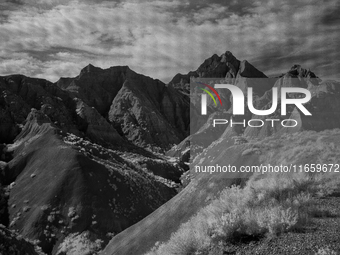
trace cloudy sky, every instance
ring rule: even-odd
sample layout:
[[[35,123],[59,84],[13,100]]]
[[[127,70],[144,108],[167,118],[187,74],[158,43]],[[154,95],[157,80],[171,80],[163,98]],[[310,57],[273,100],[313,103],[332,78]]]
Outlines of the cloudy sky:
[[[104,68],[116,65],[128,65],[132,70],[168,82],[177,72],[186,73],[197,68],[204,60],[215,53],[220,55],[229,49],[239,60],[246,59],[268,75],[286,71],[294,64],[302,64],[304,68],[309,68],[321,77],[330,76],[339,77],[340,63],[340,4],[338,0],[263,0],[259,1],[219,0],[206,1],[200,0],[123,0],[106,1],[101,0],[0,0],[0,75],[19,73],[34,77],[40,77],[55,81],[61,76],[65,77],[78,75],[81,69],[89,63]]]

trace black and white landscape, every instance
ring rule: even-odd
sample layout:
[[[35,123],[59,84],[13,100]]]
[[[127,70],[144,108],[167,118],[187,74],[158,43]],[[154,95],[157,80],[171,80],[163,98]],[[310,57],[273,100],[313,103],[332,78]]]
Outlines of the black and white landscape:
[[[340,150],[340,124],[339,1],[290,0],[278,1],[170,1],[41,0],[37,1],[15,0],[0,2],[0,254],[106,255],[269,254],[340,254]],[[200,102],[190,88],[190,83],[202,80],[211,85],[215,82],[233,84],[245,92],[250,86],[254,92],[253,103],[257,109],[268,109],[273,104],[272,95],[273,88],[303,88],[311,92],[311,100],[303,106],[313,115],[307,117],[294,105],[288,106],[286,116],[281,116],[280,107],[269,117],[277,119],[295,119],[298,124],[295,128],[271,127],[268,123],[258,128],[223,125],[213,128],[211,118],[264,119],[251,113],[247,107],[243,116],[232,116],[232,95],[219,89],[224,108],[215,107],[213,100],[208,101],[208,115],[203,117],[197,109]],[[195,166],[223,165],[242,166],[270,165],[303,166],[292,173],[195,173]]]

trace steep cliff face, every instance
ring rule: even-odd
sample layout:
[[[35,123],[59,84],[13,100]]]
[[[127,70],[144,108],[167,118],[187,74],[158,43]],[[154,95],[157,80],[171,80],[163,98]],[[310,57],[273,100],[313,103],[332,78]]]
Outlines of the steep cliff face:
[[[100,143],[121,144],[123,140],[111,124],[104,118],[100,115],[96,109],[90,107],[80,99],[76,98],[73,94],[63,90],[46,80],[29,78],[21,75],[13,75],[15,76],[0,77],[0,87],[1,91],[0,98],[0,117],[2,124],[0,128],[0,142],[10,143],[19,133],[31,108],[40,110],[50,118],[53,123],[66,132],[71,132],[79,136],[86,136],[96,142]]]
[[[183,95],[179,93],[171,87],[166,87],[157,81],[151,82],[131,78],[125,81],[123,86],[113,101],[108,116],[110,121],[120,127],[123,134],[131,141],[138,145],[147,146],[158,147],[167,149],[174,144],[176,144],[183,140],[188,133],[189,121],[188,123],[189,108],[188,99]]]
[[[226,51],[226,52],[219,56],[216,54],[207,59],[199,66],[197,70],[188,72],[187,74],[176,74],[169,84],[172,84],[178,87],[182,87],[186,84],[190,83],[190,77],[210,78],[222,78],[231,79],[235,78],[238,74],[243,77],[255,77],[260,78],[267,77],[266,75],[252,66],[249,62],[245,61],[241,61],[236,58],[230,51]]]
[[[85,135],[89,138],[94,141],[101,141],[101,143],[116,144],[114,145],[121,144],[121,145],[125,143],[124,139],[120,136],[114,127],[102,116],[98,112],[94,107],[90,107],[79,98],[74,98],[74,102],[76,103],[76,113],[79,121],[81,119],[80,129],[85,131]]]
[[[236,77],[240,65],[240,61],[236,59],[236,57],[230,52],[228,51],[223,54],[219,56],[215,54],[211,57],[205,60],[199,67],[196,71],[199,76],[199,77],[206,78],[214,77],[219,78],[232,78]]]
[[[94,108],[117,129],[119,133],[133,143],[139,146],[146,146],[151,148],[167,149],[184,139],[188,134],[189,99],[170,86],[166,86],[160,81],[135,73],[127,67],[112,67],[108,69],[102,69],[89,65],[75,78],[60,79],[57,83],[59,87],[68,92],[75,97],[79,98],[87,105]]]
[[[0,77],[0,88],[1,92],[0,97],[1,121],[5,125],[1,125],[0,136],[0,142],[11,142],[20,131],[20,126],[22,126],[31,108],[40,109],[48,115],[52,121],[59,125],[62,129],[76,132],[77,128],[77,124],[74,118],[74,104],[71,97],[60,89],[48,81],[40,79],[29,78],[22,75],[10,75],[12,76]]]
[[[20,127],[24,124],[25,119],[32,108],[42,110],[52,121],[66,132],[71,132],[81,136],[87,136],[97,142],[104,143],[119,144],[123,142],[122,136],[136,145],[161,150],[168,149],[174,144],[178,143],[189,134],[189,101],[187,96],[180,93],[171,86],[167,86],[160,81],[135,73],[127,67],[113,67],[106,70],[89,65],[83,69],[76,78],[61,78],[55,85],[45,80],[29,78],[21,75],[15,75],[0,78],[0,87],[1,91],[0,98],[0,119],[3,124],[0,128],[0,142],[11,142],[20,131]]]
[[[81,99],[88,105],[95,108],[102,116],[106,116],[110,108],[112,101],[118,92],[121,88],[128,74],[133,72],[126,66],[121,66],[113,67],[106,69],[102,69],[94,66],[90,64],[87,67],[83,68],[78,76],[74,78],[62,78],[56,83],[58,87],[69,92],[73,96]]]

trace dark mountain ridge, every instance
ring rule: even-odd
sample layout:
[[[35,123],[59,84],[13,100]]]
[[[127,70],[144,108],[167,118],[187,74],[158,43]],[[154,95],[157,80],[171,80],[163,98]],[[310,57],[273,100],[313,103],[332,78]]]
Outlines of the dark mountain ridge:
[[[96,68],[90,65],[82,69],[77,77],[73,78],[61,79],[57,82],[57,86],[68,92],[73,96],[81,99],[88,105],[95,108],[100,114],[116,128],[119,133],[133,143],[137,145],[156,147],[163,149],[167,149],[172,145],[177,143],[188,135],[188,129],[189,101],[185,96],[160,81],[136,73],[126,66],[113,67],[106,69]],[[149,134],[159,134],[155,137]],[[162,132],[164,130],[170,130],[166,133]]]
[[[44,252],[57,254],[74,249],[66,244],[78,240],[88,243],[92,250],[101,249],[111,236],[137,222],[175,195],[179,180],[183,171],[176,160],[170,160],[162,155],[145,150],[141,146],[163,150],[184,138],[189,121],[185,117],[188,112],[188,99],[174,89],[158,81],[131,71],[128,67],[114,67],[104,70],[90,65],[83,69],[78,77],[62,79],[55,84],[45,80],[31,78],[21,75],[0,76],[0,118],[1,122],[0,141],[3,145],[0,157],[1,182],[8,190],[9,197],[1,195],[1,221],[9,228],[38,243]],[[170,130],[169,134],[162,131],[166,129]]]

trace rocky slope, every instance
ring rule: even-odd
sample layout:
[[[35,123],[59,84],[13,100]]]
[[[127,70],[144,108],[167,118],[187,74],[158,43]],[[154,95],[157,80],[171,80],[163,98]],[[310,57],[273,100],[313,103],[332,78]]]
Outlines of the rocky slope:
[[[68,79],[62,78],[56,83],[59,87],[68,92],[73,96],[80,99],[89,106],[97,110],[99,114],[109,121],[112,126],[116,128],[119,133],[133,143],[140,146],[148,146],[151,148],[167,149],[173,145],[178,143],[188,135],[189,129],[189,99],[170,86],[166,86],[160,81],[135,73],[126,66],[122,67],[112,67],[108,69],[102,69],[89,65],[81,71],[77,77]]]
[[[245,180],[246,174],[243,175],[236,173],[233,177],[225,178],[221,175],[200,175],[199,178],[195,178],[177,195],[158,209],[141,221],[114,237],[100,254],[104,255],[121,254],[144,254],[158,242],[164,242],[168,240],[173,232],[175,232],[181,224],[187,221],[200,210],[199,209],[205,206],[223,189],[222,187],[230,186],[234,184],[242,184],[242,179]],[[256,157],[250,157],[245,160],[241,155],[245,148],[244,145],[234,149],[225,150],[225,155],[229,156],[224,158],[226,164],[238,165],[245,164],[256,164],[258,161]]]
[[[33,244],[24,239],[23,237],[5,228],[6,227],[0,224],[0,254],[13,255],[19,255],[23,254],[32,255],[42,255],[45,253],[42,253],[40,249]]]
[[[264,73],[258,70],[254,67],[246,60],[241,61],[236,58],[230,51],[226,51],[225,53],[219,56],[216,54],[207,59],[200,65],[196,71],[191,71],[186,74],[176,74],[169,83],[177,87],[184,87],[190,83],[190,78],[198,78],[196,77],[205,78],[224,78],[230,80],[235,79],[238,75],[244,77],[263,78],[267,77]]]
[[[109,132],[111,137],[109,142],[118,144],[122,142],[122,139],[114,128],[110,127],[103,118],[99,118],[100,115],[95,109],[91,110],[85,103],[81,104],[79,99],[74,98],[70,95],[50,82],[45,80],[29,78],[21,75],[10,75],[12,76],[0,77],[0,85],[1,93],[0,97],[1,107],[1,119],[2,123],[0,133],[0,142],[8,143],[12,142],[19,133],[32,107],[33,108],[40,110],[48,116],[54,124],[58,125],[64,132],[71,132],[81,136],[89,136],[97,142],[105,142],[101,136],[95,129],[103,129],[99,131]],[[85,112],[83,108],[87,109]]]
[[[6,151],[13,154],[13,159],[8,162],[5,171],[5,179],[10,188],[10,195],[8,200],[10,220],[9,228],[18,230],[20,234],[32,240],[38,240],[44,252],[51,253],[52,249],[58,247],[63,240],[74,233],[88,232],[87,238],[93,242],[98,239],[103,243],[107,242],[110,237],[106,233],[118,233],[150,213],[173,196],[175,192],[171,185],[159,180],[149,171],[138,164],[138,160],[142,162],[149,161],[161,168],[162,163],[174,172],[181,170],[161,159],[125,152],[122,148],[118,151],[106,148],[70,133],[65,133],[51,122],[48,116],[34,108],[28,116],[25,126],[13,144],[7,146]],[[128,154],[131,159],[126,159]],[[56,248],[53,253],[57,252]]]

